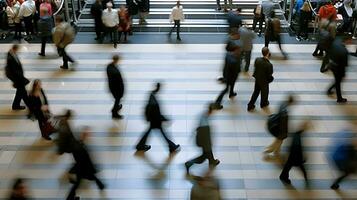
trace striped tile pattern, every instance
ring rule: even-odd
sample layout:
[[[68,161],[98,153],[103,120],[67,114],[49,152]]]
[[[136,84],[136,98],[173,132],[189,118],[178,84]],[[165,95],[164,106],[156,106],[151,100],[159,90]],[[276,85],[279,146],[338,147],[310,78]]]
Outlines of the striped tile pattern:
[[[37,55],[40,45],[30,44],[24,46],[20,55],[28,78],[32,79],[39,78],[43,80],[43,86],[48,96],[52,112],[57,114],[66,108],[74,109],[76,115],[72,126],[77,130],[83,125],[90,125],[93,131],[89,146],[93,153],[93,157],[101,170],[99,175],[107,185],[107,190],[101,194],[93,183],[83,183],[79,194],[84,199],[188,199],[191,185],[184,177],[183,163],[200,153],[194,144],[193,131],[197,123],[198,116],[207,102],[215,99],[222,87],[215,80],[221,73],[224,45],[170,45],[166,44],[144,45],[122,45],[116,51],[109,45],[73,45],[68,49],[79,63],[74,71],[60,71],[58,67],[62,61],[55,56],[54,47],[48,46],[48,58],[39,59]],[[278,59],[279,54],[273,43],[271,48],[276,59],[273,60],[275,81],[271,85],[270,101],[272,113],[289,91],[298,94],[299,101],[292,111],[291,129],[294,130],[299,121],[309,119],[313,122],[313,129],[306,135],[305,142],[308,160],[306,166],[311,179],[311,188],[305,189],[301,173],[294,169],[290,172],[295,189],[285,188],[278,178],[281,168],[280,164],[266,159],[261,152],[273,139],[265,130],[265,121],[268,114],[258,109],[253,113],[246,113],[246,106],[253,88],[253,78],[246,74],[241,74],[237,83],[238,96],[234,101],[224,100],[224,110],[216,113],[212,120],[214,135],[215,155],[222,161],[217,170],[217,175],[220,180],[224,199],[357,199],[357,177],[352,177],[341,185],[342,191],[338,193],[328,188],[338,172],[328,163],[329,148],[335,137],[335,132],[348,127],[354,128],[357,123],[357,60],[351,57],[349,71],[343,86],[344,94],[349,101],[347,105],[336,105],[335,100],[325,96],[325,90],[332,80],[331,74],[320,74],[319,69],[320,61],[310,55],[315,45],[285,45],[291,59],[286,61]],[[26,119],[25,112],[14,112],[10,110],[14,91],[1,70],[0,75],[0,198],[6,198],[7,190],[14,177],[21,176],[28,178],[32,196],[38,199],[64,199],[70,185],[66,180],[64,174],[73,161],[70,155],[56,156],[54,144],[39,139],[40,135],[37,123]],[[160,137],[153,133],[149,141],[152,146],[146,158],[135,156],[133,146],[147,126],[143,118],[143,107],[152,84],[157,79],[165,83],[160,97],[164,110],[171,120],[167,130],[177,143],[182,144],[182,151],[175,156],[168,167],[164,170],[165,178],[158,178],[158,170],[168,158],[166,147]],[[112,121],[109,114],[113,101],[107,90],[105,74],[105,67],[114,51],[121,52],[124,59],[120,67],[126,82],[126,91],[122,112],[125,116],[124,120]],[[10,45],[1,45],[0,64],[4,65],[5,52]],[[199,174],[206,165],[193,167],[193,173]],[[252,58],[259,56],[261,45],[256,45]],[[290,141],[286,141],[283,150]]]

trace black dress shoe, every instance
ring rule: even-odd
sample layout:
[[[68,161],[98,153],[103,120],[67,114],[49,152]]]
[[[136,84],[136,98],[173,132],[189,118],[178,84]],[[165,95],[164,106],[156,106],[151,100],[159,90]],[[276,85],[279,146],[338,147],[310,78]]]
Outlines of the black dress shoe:
[[[255,109],[255,105],[248,105],[247,110],[249,112],[253,111]]]
[[[339,184],[335,184],[337,183],[334,184],[329,187],[334,190],[340,189],[339,188]]]
[[[213,108],[216,110],[220,110],[223,109],[223,105],[219,104],[215,104]]]
[[[40,56],[45,56],[45,54],[39,53],[37,54]]]
[[[16,106],[12,107],[12,110],[24,110],[27,108],[24,106]]]
[[[123,119],[123,115],[116,114],[112,114],[112,119]]]
[[[237,96],[237,92],[236,94],[235,92],[231,94],[230,93],[229,98],[233,98],[233,97]]]
[[[171,154],[172,153],[179,151],[180,147],[180,145],[178,144],[172,147],[171,146],[169,150]]]
[[[347,101],[347,99],[345,98],[340,98],[342,99],[338,99],[337,102],[340,103],[346,103]]]
[[[317,52],[313,52],[312,56],[316,57],[317,55],[318,57],[318,53]]]
[[[329,96],[332,95],[335,93],[333,91],[329,90],[325,93]]]
[[[290,185],[291,183],[290,179],[286,178],[280,177],[278,178],[285,184],[286,184]]]
[[[68,70],[68,67],[63,67],[65,66],[61,65],[60,68],[66,70]]]
[[[147,151],[152,148],[151,147],[150,145],[145,145],[143,146],[137,146],[136,149],[138,151]]]

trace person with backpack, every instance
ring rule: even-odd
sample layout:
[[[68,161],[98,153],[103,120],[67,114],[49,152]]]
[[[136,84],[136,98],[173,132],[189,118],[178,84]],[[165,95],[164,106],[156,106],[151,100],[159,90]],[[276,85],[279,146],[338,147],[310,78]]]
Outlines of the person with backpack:
[[[179,150],[180,146],[179,144],[176,144],[169,139],[163,129],[162,124],[164,122],[169,120],[163,115],[162,114],[160,109],[160,105],[156,97],[157,93],[160,91],[161,87],[161,83],[156,83],[154,90],[150,93],[149,99],[147,104],[145,108],[145,115],[146,119],[150,124],[148,130],[144,133],[142,137],[136,146],[137,151],[148,151],[151,147],[150,145],[146,145],[146,142],[150,132],[154,129],[159,129],[162,134],[162,135],[168,144],[170,154],[171,153],[173,153]]]
[[[200,119],[199,126],[196,130],[196,145],[202,149],[202,154],[194,159],[190,160],[185,163],[186,173],[187,175],[191,174],[189,172],[189,168],[194,164],[199,164],[203,163],[207,158],[209,162],[209,165],[211,168],[217,166],[220,162],[219,160],[214,158],[214,156],[212,152],[212,142],[210,125],[209,120],[210,117],[213,113],[215,109],[215,104],[213,103],[214,104],[209,104],[207,111],[203,113]]]
[[[279,108],[279,110],[276,114],[270,115],[267,122],[267,126],[269,131],[275,138],[273,142],[264,150],[264,153],[274,153],[274,155],[279,155],[280,151],[280,148],[283,142],[283,140],[287,138],[288,134],[288,115],[289,117],[288,110],[289,106],[293,105],[295,101],[293,96],[289,95],[286,101],[283,102]]]
[[[309,121],[305,121],[301,126],[300,130],[292,134],[292,141],[290,147],[290,152],[287,160],[279,177],[279,179],[285,184],[291,185],[291,181],[289,178],[289,173],[292,167],[295,166],[300,168],[303,174],[305,181],[306,186],[310,185],[309,184],[307,174],[305,169],[304,164],[306,161],[303,151],[302,138],[301,138],[304,133],[308,130],[310,126],[310,122]]]
[[[75,37],[75,31],[73,27],[68,23],[64,21],[62,16],[58,15],[56,17],[56,25],[53,31],[53,41],[57,48],[58,53],[63,59],[63,65],[60,66],[61,69],[68,69],[68,62],[74,63],[75,62],[67,53],[65,49],[68,45],[72,43]]]
[[[340,173],[340,175],[333,183],[330,187],[331,189],[335,190],[339,189],[339,184],[346,178],[357,171],[357,149],[356,144],[357,144],[355,137],[354,133],[347,131],[349,132],[344,132],[344,133],[343,137],[339,137],[340,139],[336,141],[338,141],[334,146],[331,157],[335,165],[338,169]],[[342,138],[343,141],[339,141]]]
[[[270,42],[272,41],[276,41],[278,44],[280,50],[285,59],[287,59],[287,54],[283,51],[282,47],[281,36],[280,37],[281,30],[281,26],[280,19],[279,19],[275,17],[275,13],[274,10],[271,14],[271,18],[268,18],[266,21],[265,40],[265,47],[268,47]]]

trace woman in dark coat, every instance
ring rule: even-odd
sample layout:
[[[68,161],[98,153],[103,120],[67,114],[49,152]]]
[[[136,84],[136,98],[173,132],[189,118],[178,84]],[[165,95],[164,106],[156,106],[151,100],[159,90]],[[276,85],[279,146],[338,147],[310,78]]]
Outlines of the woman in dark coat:
[[[299,24],[299,29],[297,35],[298,40],[300,40],[302,38],[305,40],[309,39],[308,38],[308,25],[309,21],[311,18],[311,10],[308,2],[306,1],[305,1],[300,11]]]
[[[42,137],[47,140],[52,140],[49,136],[51,133],[49,129],[45,126],[49,126],[48,121],[49,115],[50,113],[48,107],[48,103],[47,98],[43,90],[41,85],[41,81],[38,79],[36,79],[33,84],[32,90],[31,91],[29,95],[30,109],[30,110],[38,121]]]

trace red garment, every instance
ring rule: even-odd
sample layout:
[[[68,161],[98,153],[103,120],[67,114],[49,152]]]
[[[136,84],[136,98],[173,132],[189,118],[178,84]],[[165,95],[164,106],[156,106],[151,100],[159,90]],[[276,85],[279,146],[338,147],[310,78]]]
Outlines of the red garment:
[[[337,18],[337,11],[335,7],[331,4],[326,4],[328,5],[322,6],[319,10],[319,17],[322,19],[327,19],[336,20]]]
[[[43,9],[47,9],[49,17],[50,15],[51,17],[53,13],[52,10],[52,5],[50,3],[44,2],[40,4],[40,17],[44,16]]]
[[[119,19],[119,31],[122,32],[128,32],[130,29],[130,17],[127,9],[120,9],[119,13],[118,11]]]

